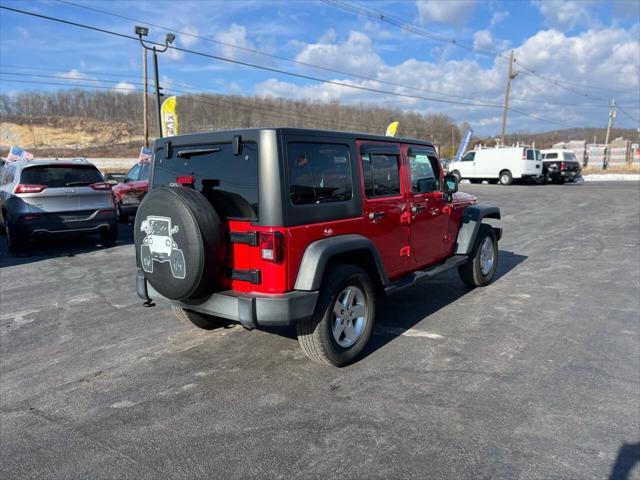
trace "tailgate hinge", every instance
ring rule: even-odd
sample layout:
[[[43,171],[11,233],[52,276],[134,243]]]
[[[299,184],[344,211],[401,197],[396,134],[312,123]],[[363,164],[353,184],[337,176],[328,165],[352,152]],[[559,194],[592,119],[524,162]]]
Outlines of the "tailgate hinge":
[[[411,222],[411,213],[409,212],[405,212],[400,215],[400,223],[403,224],[410,224]]]
[[[405,246],[400,249],[400,257],[405,256],[410,257],[411,255],[411,247],[409,246]]]
[[[249,231],[247,232],[230,232],[230,239],[231,243],[246,244],[253,246],[259,246],[258,235],[258,231]]]

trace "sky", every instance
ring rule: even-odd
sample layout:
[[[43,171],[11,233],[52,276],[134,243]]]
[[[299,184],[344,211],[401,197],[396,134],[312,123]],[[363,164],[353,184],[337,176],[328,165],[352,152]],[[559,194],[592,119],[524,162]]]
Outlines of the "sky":
[[[606,127],[611,99],[619,105],[615,125],[625,128],[640,128],[640,0],[599,1],[513,0],[390,1],[312,0],[269,1],[265,0],[208,1],[0,0],[2,5],[129,35],[137,24],[149,26],[151,40],[163,42],[168,31],[176,34],[175,46],[220,58],[213,58],[172,49],[159,55],[161,85],[170,93],[203,92],[251,96],[258,95],[350,104],[363,102],[422,113],[445,113],[459,123],[468,122],[477,134],[498,135],[500,130],[510,50],[514,52],[516,77],[512,80],[508,132],[537,132],[573,127]],[[53,91],[80,85],[134,92],[141,88],[142,52],[137,41],[0,9],[0,93],[7,94],[37,90]],[[248,62],[268,69],[245,66],[230,61]]]

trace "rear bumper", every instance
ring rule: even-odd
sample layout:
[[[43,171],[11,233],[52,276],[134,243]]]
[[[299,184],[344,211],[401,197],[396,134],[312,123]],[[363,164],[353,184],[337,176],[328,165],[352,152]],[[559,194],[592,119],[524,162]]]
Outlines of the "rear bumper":
[[[113,216],[105,216],[101,218],[94,218],[87,220],[66,222],[62,221],[32,221],[26,222],[22,221],[18,221],[15,228],[17,232],[27,237],[78,235],[106,232],[117,228],[117,223],[115,215]]]
[[[147,282],[142,272],[139,268],[136,275],[136,289],[139,297],[145,300],[154,300],[178,306],[206,314],[224,318],[238,322],[248,327],[254,328],[260,326],[285,326],[294,324],[301,320],[307,319],[313,315],[319,292],[315,291],[294,291],[283,294],[271,295],[248,294],[232,291],[216,292],[205,298],[183,302],[167,299],[156,291]]]

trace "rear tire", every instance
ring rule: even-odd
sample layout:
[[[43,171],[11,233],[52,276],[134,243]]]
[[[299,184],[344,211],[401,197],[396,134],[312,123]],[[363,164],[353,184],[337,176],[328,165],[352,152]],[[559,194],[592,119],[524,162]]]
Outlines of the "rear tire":
[[[492,281],[496,271],[498,262],[498,251],[497,238],[494,230],[490,225],[482,224],[479,229],[477,241],[472,255],[466,263],[458,268],[460,277],[464,283],[471,287],[482,287],[487,285]]]
[[[26,237],[17,233],[12,225],[10,220],[5,217],[5,233],[7,241],[7,245],[9,252],[13,253],[17,253],[22,252],[25,248]]]
[[[352,265],[335,265],[325,275],[315,312],[311,318],[297,323],[297,334],[300,345],[305,354],[312,360],[340,367],[351,363],[364,348],[368,342],[372,333],[375,316],[375,293],[370,277],[361,269]]]
[[[510,171],[508,170],[503,170],[500,174],[499,178],[500,184],[505,185],[511,185],[513,182],[513,177]]]
[[[212,330],[218,328],[228,327],[232,322],[229,320],[214,316],[204,314],[173,305],[171,307],[175,316],[185,324],[192,327],[195,326],[204,330]]]

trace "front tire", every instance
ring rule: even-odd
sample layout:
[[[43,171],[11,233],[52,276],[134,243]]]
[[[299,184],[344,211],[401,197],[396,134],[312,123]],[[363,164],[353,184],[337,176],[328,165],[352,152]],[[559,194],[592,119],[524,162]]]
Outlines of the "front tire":
[[[494,278],[498,262],[498,251],[497,238],[494,230],[490,225],[482,224],[479,231],[475,249],[467,262],[458,268],[460,277],[464,283],[471,287],[482,287],[488,285]]]
[[[173,305],[172,304],[172,309],[175,316],[185,324],[192,327],[195,326],[198,328],[205,330],[210,330],[227,327],[232,323],[231,321],[223,318],[204,314]]]
[[[314,361],[340,367],[351,363],[364,348],[368,342],[372,333],[375,314],[375,293],[370,277],[361,269],[352,265],[336,265],[329,270],[325,276],[315,312],[311,318],[297,323],[297,334],[300,345],[305,354]]]

